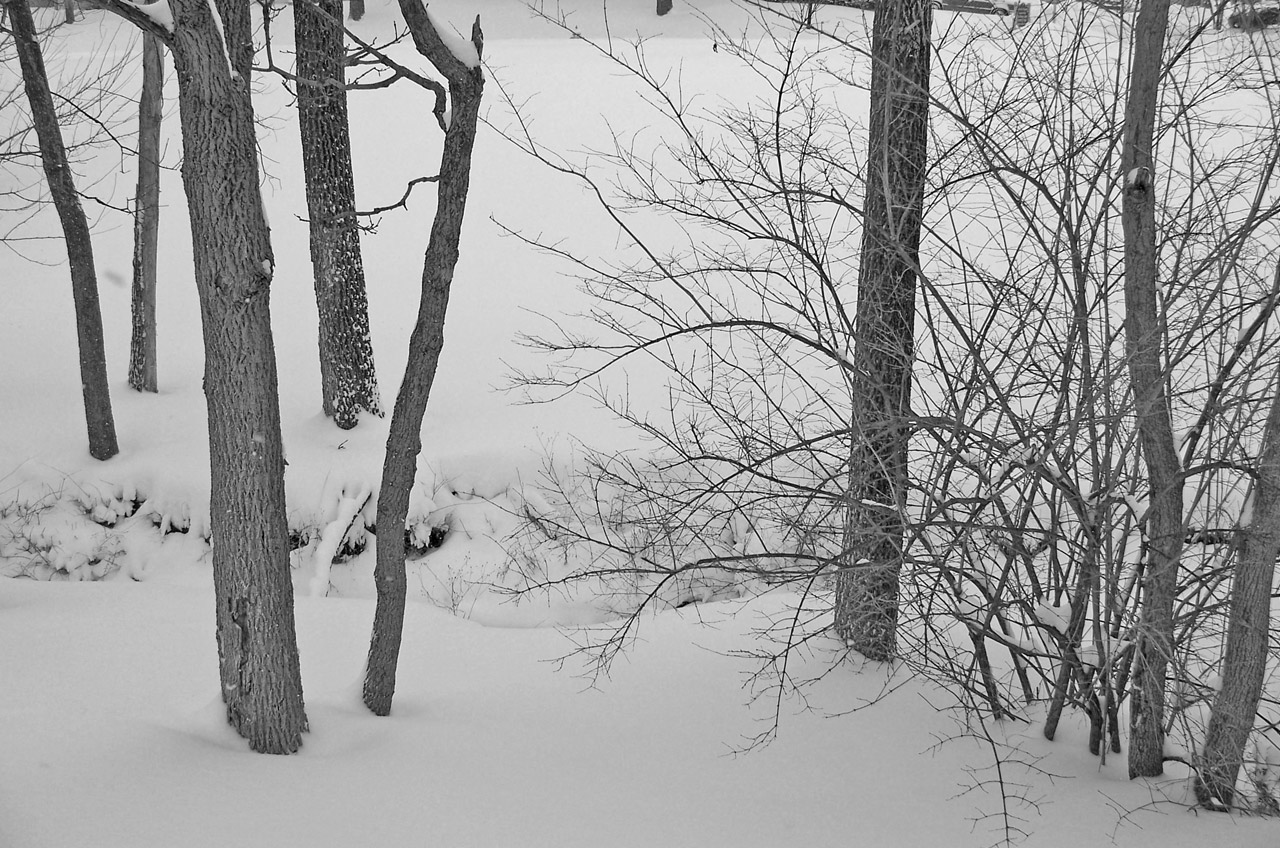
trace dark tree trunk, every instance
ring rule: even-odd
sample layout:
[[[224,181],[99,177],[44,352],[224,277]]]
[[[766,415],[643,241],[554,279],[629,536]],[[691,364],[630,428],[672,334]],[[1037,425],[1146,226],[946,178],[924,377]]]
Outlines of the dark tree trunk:
[[[1182,479],[1173,432],[1162,357],[1163,324],[1159,312],[1158,258],[1156,249],[1154,127],[1158,108],[1164,38],[1169,16],[1169,0],[1143,0],[1136,21],[1121,160],[1124,183],[1122,219],[1125,239],[1126,351],[1141,449],[1147,471],[1150,503],[1146,518],[1147,552],[1142,590],[1142,607],[1130,689],[1130,745],[1128,755],[1130,777],[1153,776],[1163,773],[1165,692],[1168,663],[1173,651],[1173,613],[1178,565],[1184,537]]]
[[[65,23],[70,24],[76,22],[76,11],[75,0],[64,0],[63,6],[64,8],[64,17]]]
[[[1243,540],[1235,570],[1229,606],[1227,641],[1221,664],[1221,687],[1215,697],[1203,748],[1196,787],[1197,801],[1206,808],[1224,811],[1232,808],[1238,772],[1243,760],[1246,743],[1253,728],[1266,672],[1272,586],[1276,560],[1280,553],[1280,394],[1273,399],[1264,434],[1255,487],[1253,513],[1243,530]]]
[[[931,9],[930,0],[905,0],[877,6],[873,28],[868,160],[851,389],[853,409],[848,501],[845,520],[843,567],[838,575],[835,606],[835,629],[847,646],[876,661],[895,657],[900,572],[902,565],[908,431],[905,419],[910,403],[915,297],[927,156]]]
[[[104,348],[103,329],[90,231],[74,184],[31,12],[25,0],[5,0],[34,126],[37,134],[43,166],[53,202],[60,219],[68,254],[76,317],[83,401],[85,407],[90,455],[99,460],[107,460],[119,452],[111,404]]]
[[[392,705],[403,622],[406,586],[404,532],[410,493],[416,474],[423,418],[444,340],[443,329],[450,288],[458,257],[480,101],[483,93],[483,74],[479,68],[470,68],[451,55],[432,27],[420,0],[401,0],[402,11],[418,48],[448,80],[452,115],[446,132],[439,173],[437,207],[424,260],[419,314],[411,337],[406,371],[395,405],[388,438],[377,511],[376,609],[363,693],[366,706],[377,715],[388,715]],[[479,52],[483,42],[478,16],[471,37]]]
[[[138,176],[135,200],[132,293],[132,329],[128,383],[136,391],[157,392],[156,316],[155,318],[160,182],[160,138],[163,103],[163,46],[156,36],[143,33],[143,78],[139,104]]]
[[[355,21],[361,20],[365,14],[366,8],[365,0],[350,0],[350,18]]]
[[[306,725],[295,633],[283,480],[284,465],[269,300],[274,260],[260,193],[255,129],[249,86],[248,5],[242,0],[217,2],[236,70],[233,75],[209,6],[204,0],[180,0],[175,3],[176,25],[171,47],[179,81],[179,102],[184,144],[182,174],[190,214],[196,277],[203,322],[212,488],[210,501],[217,630],[221,685],[229,721],[257,752],[286,753],[298,750]]]
[[[356,217],[345,76],[345,52],[341,0],[299,0],[294,4],[295,38],[297,50],[298,104],[309,220],[310,247],[319,320],[319,354],[324,412],[341,428],[349,429],[357,425],[360,410],[382,415],[370,336],[365,282]]]
[[[673,6],[673,0],[657,0],[656,9],[657,16],[664,16],[672,10]]]

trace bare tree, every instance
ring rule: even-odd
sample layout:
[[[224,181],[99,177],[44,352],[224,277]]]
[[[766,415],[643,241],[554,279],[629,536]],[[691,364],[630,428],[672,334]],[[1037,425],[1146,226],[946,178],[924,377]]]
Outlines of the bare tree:
[[[139,115],[138,146],[136,157],[138,172],[134,214],[134,242],[132,292],[132,327],[128,383],[136,391],[157,392],[156,305],[160,177],[160,137],[163,112],[163,45],[156,36],[144,32],[142,36],[142,83],[138,106]]]
[[[932,4],[929,0],[908,0],[877,5],[872,33],[870,105],[861,252],[850,377],[853,408],[842,568],[837,577],[834,627],[848,646],[872,660],[889,660],[895,657],[900,575],[903,559],[909,429],[916,291],[927,161]]]
[[[459,254],[459,244],[470,181],[471,161],[484,82],[480,61],[484,40],[477,15],[468,42],[440,34],[421,0],[399,0],[416,48],[448,82],[447,105],[444,87],[429,80],[422,80],[436,95],[434,113],[445,135],[437,186],[437,205],[424,260],[419,313],[410,338],[407,368],[396,401],[387,442],[376,520],[378,541],[375,577],[377,603],[363,690],[364,704],[377,715],[387,715],[391,710],[403,624],[406,587],[404,529],[421,446],[421,426],[444,341],[443,329],[450,290]]]
[[[1125,311],[1126,349],[1138,428],[1150,494],[1145,523],[1147,557],[1142,582],[1142,620],[1133,664],[1130,712],[1129,776],[1155,776],[1163,773],[1166,669],[1173,656],[1173,612],[1177,589],[1177,573],[1184,536],[1182,476],[1173,433],[1172,412],[1166,390],[1168,379],[1162,360],[1165,329],[1159,309],[1160,289],[1156,218],[1157,169],[1154,133],[1164,66],[1164,45],[1169,16],[1169,0],[1142,0],[1135,24],[1135,38],[1129,80],[1121,166],[1124,176],[1123,222],[1125,241]]]
[[[296,752],[307,729],[296,642],[283,479],[284,461],[281,437],[276,364],[268,302],[275,263],[260,193],[255,127],[249,82],[253,49],[247,0],[178,0],[172,4],[172,21],[152,16],[153,7],[138,7],[124,0],[106,0],[107,7],[165,41],[172,53],[179,82],[179,103],[184,146],[182,172],[190,216],[205,343],[204,389],[207,397],[212,485],[210,507],[220,680],[229,723],[260,753]]]
[[[346,59],[341,0],[303,0],[294,4],[297,97],[307,199],[311,255],[319,320],[319,345],[323,409],[342,430],[356,426],[360,411],[382,414],[370,335],[365,281],[355,206],[345,72]]]
[[[103,329],[90,231],[74,182],[31,12],[26,0],[6,0],[4,6],[9,18],[9,32],[14,39],[31,114],[39,142],[40,154],[51,196],[61,222],[69,260],[75,306],[81,379],[90,453],[95,459],[107,460],[119,452],[111,404],[104,349]]]
[[[1271,599],[1276,560],[1280,555],[1280,387],[1273,387],[1274,394],[1266,421],[1254,482],[1252,515],[1241,519],[1239,552],[1232,581],[1226,643],[1221,662],[1221,684],[1215,696],[1197,772],[1196,791],[1197,801],[1208,809],[1230,811],[1236,798],[1236,781],[1255,722],[1266,673],[1269,634],[1271,630]],[[1280,289],[1280,268],[1276,269],[1275,288]]]

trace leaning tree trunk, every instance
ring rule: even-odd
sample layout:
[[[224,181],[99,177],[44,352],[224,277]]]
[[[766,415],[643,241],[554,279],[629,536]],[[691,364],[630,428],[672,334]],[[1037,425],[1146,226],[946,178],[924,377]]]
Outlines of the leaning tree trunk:
[[[1253,514],[1242,531],[1243,543],[1239,551],[1229,604],[1227,640],[1221,663],[1221,685],[1214,700],[1199,767],[1195,793],[1201,806],[1222,811],[1230,810],[1234,800],[1236,781],[1249,735],[1252,731],[1266,673],[1268,640],[1271,617],[1271,594],[1276,560],[1280,553],[1280,393],[1273,400],[1263,436],[1263,445],[1255,481]]]
[[[1159,304],[1154,143],[1154,130],[1162,72],[1164,36],[1169,17],[1169,0],[1143,0],[1136,20],[1121,161],[1124,181],[1122,218],[1125,242],[1125,308],[1126,351],[1138,430],[1149,486],[1149,506],[1145,520],[1147,548],[1139,628],[1130,687],[1130,743],[1128,757],[1130,777],[1153,776],[1163,773],[1165,690],[1168,664],[1173,651],[1173,614],[1178,566],[1184,537],[1182,482],[1161,355],[1163,335]]]
[[[160,139],[163,103],[163,47],[157,36],[143,33],[143,75],[139,106],[139,136],[137,157],[138,176],[135,200],[132,293],[132,328],[128,384],[137,391],[157,392],[156,297],[160,178]]]
[[[215,11],[206,0],[172,0],[174,31],[164,30],[128,0],[100,0],[106,7],[166,41],[172,53],[178,79],[183,148],[182,175],[190,216],[196,281],[203,324],[211,473],[210,518],[220,682],[229,722],[258,752],[289,753],[298,750],[306,726],[295,632],[283,479],[284,465],[269,299],[274,260],[259,187],[259,169],[249,79],[253,49],[247,0],[219,0]]]
[[[310,247],[319,320],[319,348],[323,409],[344,430],[357,425],[360,410],[382,415],[370,336],[365,282],[356,217],[345,76],[345,51],[341,0],[299,0],[294,4],[298,106],[309,219]]]
[[[376,715],[388,715],[392,705],[403,622],[406,589],[404,532],[410,493],[416,474],[422,422],[443,344],[443,329],[450,288],[459,253],[459,243],[469,184],[472,153],[484,81],[480,66],[469,67],[452,54],[435,31],[420,0],[401,0],[401,8],[418,49],[448,81],[452,120],[445,120],[442,100],[437,100],[437,120],[447,125],[439,173],[437,206],[424,261],[419,314],[410,339],[408,362],[391,420],[376,518],[378,544],[375,575],[377,603],[363,692],[364,702]],[[478,16],[472,30],[472,41],[479,56],[483,41]]]
[[[905,0],[877,6],[873,28],[868,161],[851,385],[852,415],[848,502],[846,508],[842,569],[838,575],[835,606],[835,629],[847,646],[876,661],[895,657],[900,572],[903,560],[903,528],[909,431],[905,421],[910,401],[915,297],[927,156],[931,10],[930,0]]]
[[[62,226],[69,260],[77,328],[80,370],[90,453],[97,460],[107,460],[119,452],[111,404],[104,348],[103,328],[90,230],[74,184],[32,15],[26,0],[5,0],[29,104],[51,196]]]

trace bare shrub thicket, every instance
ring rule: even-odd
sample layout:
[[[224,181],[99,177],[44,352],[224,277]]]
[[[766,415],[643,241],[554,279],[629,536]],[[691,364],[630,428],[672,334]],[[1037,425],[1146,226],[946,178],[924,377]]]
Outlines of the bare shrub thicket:
[[[619,594],[619,625],[587,646],[601,669],[633,636],[642,609],[776,589],[791,592],[790,612],[762,633],[757,652],[779,694],[803,687],[786,665],[796,650],[844,651],[830,636],[833,573],[841,559],[855,379],[851,371],[863,187],[869,22],[860,11],[772,5],[755,8],[749,33],[708,26],[718,51],[733,56],[756,84],[750,100],[687,96],[696,83],[650,61],[643,44],[587,43],[633,77],[650,107],[651,129],[576,162],[543,147],[518,118],[508,135],[543,162],[585,183],[621,233],[622,253],[606,259],[525,234],[521,236],[573,264],[596,304],[583,322],[532,339],[556,364],[521,381],[535,395],[588,391],[647,437],[649,448],[624,454],[592,452],[576,471],[548,470],[557,509],[530,518],[523,546],[549,568],[541,587],[590,579]],[[910,415],[911,457],[898,640],[903,662],[958,694],[965,705],[996,717],[1040,721],[1051,739],[1067,706],[1088,715],[1091,749],[1104,757],[1122,746],[1148,547],[1145,521],[1150,495],[1137,438],[1125,356],[1121,144],[1133,18],[1078,5],[1050,8],[1022,29],[994,19],[945,16],[934,27],[931,154]],[[1265,42],[1214,30],[1207,10],[1187,9],[1172,16],[1156,118],[1161,351],[1185,492],[1185,548],[1178,573],[1166,725],[1174,745],[1196,750],[1218,668],[1234,559],[1277,367],[1277,141],[1276,64]]]

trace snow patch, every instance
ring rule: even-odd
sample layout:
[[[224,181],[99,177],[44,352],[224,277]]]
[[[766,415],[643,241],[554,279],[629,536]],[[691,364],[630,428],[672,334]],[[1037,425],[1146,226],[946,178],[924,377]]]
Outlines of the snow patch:
[[[325,597],[328,593],[332,565],[340,545],[370,499],[372,494],[368,487],[364,487],[354,496],[345,496],[340,499],[332,519],[324,527],[319,542],[315,547],[313,555],[314,576],[308,582],[309,595],[315,597]]]
[[[1067,603],[1052,604],[1042,600],[1035,606],[1035,614],[1038,621],[1064,635],[1068,633],[1071,610]]]

